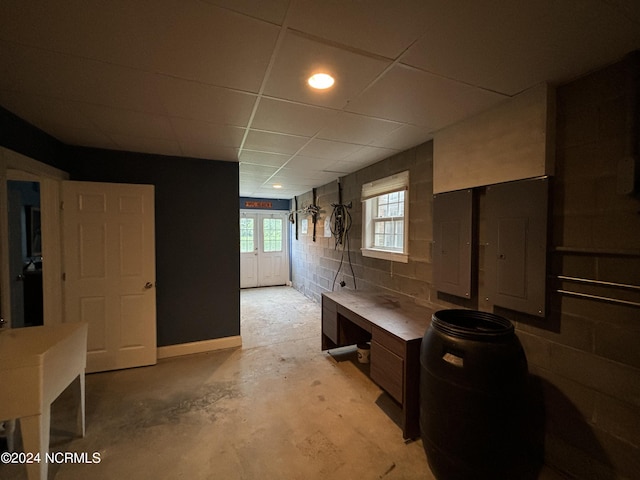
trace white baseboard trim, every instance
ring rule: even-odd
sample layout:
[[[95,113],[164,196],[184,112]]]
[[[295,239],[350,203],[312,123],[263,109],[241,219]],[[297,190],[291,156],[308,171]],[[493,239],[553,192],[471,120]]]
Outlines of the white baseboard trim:
[[[242,340],[241,336],[230,336],[221,338],[194,342],[160,347],[157,348],[157,358],[160,359],[212,351],[238,347],[242,346]]]

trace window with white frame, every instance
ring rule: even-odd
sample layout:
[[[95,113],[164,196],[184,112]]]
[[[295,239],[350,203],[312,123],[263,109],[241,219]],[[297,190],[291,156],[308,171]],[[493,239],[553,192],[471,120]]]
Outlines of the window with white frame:
[[[409,172],[406,171],[362,185],[363,219],[363,236],[362,254],[366,256],[408,263],[408,216],[409,194]]]

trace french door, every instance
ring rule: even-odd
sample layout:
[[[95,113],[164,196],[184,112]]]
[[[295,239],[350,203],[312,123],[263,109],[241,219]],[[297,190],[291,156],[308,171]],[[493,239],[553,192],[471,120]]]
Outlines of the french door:
[[[241,273],[240,278],[241,288],[245,288],[280,285],[286,284],[289,280],[288,232],[287,213],[283,212],[259,212],[248,210],[240,210],[240,261]]]

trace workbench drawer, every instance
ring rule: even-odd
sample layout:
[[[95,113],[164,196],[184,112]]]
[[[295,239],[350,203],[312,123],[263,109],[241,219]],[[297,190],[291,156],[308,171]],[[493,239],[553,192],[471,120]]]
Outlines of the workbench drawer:
[[[400,357],[403,358],[405,357],[405,342],[386,331],[376,326],[372,326],[372,339]]]
[[[370,364],[370,375],[373,381],[375,382],[401,404],[403,403],[403,359],[376,341],[371,341]]]

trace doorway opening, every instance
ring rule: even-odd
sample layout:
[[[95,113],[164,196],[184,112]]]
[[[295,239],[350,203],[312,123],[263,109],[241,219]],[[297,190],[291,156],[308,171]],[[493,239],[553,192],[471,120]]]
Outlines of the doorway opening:
[[[9,251],[11,327],[16,328],[43,325],[43,275],[42,234],[40,208],[41,202],[40,183],[36,181],[7,180],[8,208]]]
[[[260,212],[253,210],[241,210],[240,215],[240,288],[246,288],[285,285],[289,282],[289,262],[288,221],[286,212]]]

